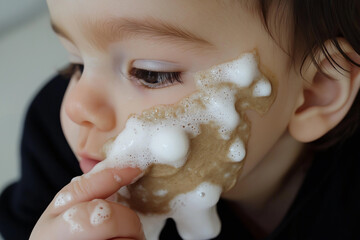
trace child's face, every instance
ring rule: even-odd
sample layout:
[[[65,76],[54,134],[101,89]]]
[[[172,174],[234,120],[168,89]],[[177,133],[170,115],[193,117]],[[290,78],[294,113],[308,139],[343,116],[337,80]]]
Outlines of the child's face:
[[[261,70],[276,82],[277,92],[276,99],[269,111],[262,118],[256,113],[249,110],[248,115],[251,122],[251,132],[245,165],[239,180],[245,179],[259,164],[263,163],[267,152],[276,145],[279,138],[286,130],[290,118],[297,106],[297,99],[301,91],[302,81],[294,69],[289,67],[290,59],[268,34],[258,16],[234,1],[174,0],[85,0],[48,0],[52,21],[57,26],[60,38],[70,55],[73,62],[85,64],[84,72],[74,75],[66,92],[61,111],[62,127],[69,144],[79,160],[86,157],[102,161],[105,157],[102,150],[105,143],[116,136],[122,131],[129,116],[159,104],[173,104],[196,90],[193,78],[193,73],[236,58],[242,54],[256,49],[259,55]],[[161,78],[150,72],[170,72]],[[82,166],[84,171],[89,171],[88,166]],[[180,76],[182,83],[175,81]]]

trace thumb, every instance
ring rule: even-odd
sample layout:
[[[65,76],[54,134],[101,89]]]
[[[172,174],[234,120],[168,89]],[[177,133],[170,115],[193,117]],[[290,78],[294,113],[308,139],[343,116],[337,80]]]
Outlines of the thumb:
[[[55,197],[50,206],[52,206],[54,214],[60,214],[63,210],[68,208],[81,202],[90,201],[94,199],[106,199],[122,187],[131,183],[136,177],[140,175],[141,171],[136,168],[110,168],[94,173],[90,174],[86,174],[72,181],[61,190]]]

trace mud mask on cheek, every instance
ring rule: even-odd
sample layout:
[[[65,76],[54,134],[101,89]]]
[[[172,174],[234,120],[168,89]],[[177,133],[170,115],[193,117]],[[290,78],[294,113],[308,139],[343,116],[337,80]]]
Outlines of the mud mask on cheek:
[[[233,61],[216,66],[195,75],[197,91],[177,104],[169,106],[157,106],[144,112],[140,115],[135,115],[129,118],[125,128],[108,148],[106,160],[97,165],[90,173],[111,167],[139,167],[145,171],[144,176],[134,184],[120,189],[118,196],[119,201],[137,211],[142,221],[147,239],[157,239],[166,219],[171,217],[175,220],[179,233],[184,239],[208,239],[216,236],[220,230],[220,223],[215,208],[222,192],[228,190],[235,185],[236,180],[240,173],[246,153],[246,147],[250,132],[250,125],[246,118],[245,110],[251,109],[263,114],[268,110],[274,100],[274,95],[271,82],[260,72],[255,54],[247,53]]]

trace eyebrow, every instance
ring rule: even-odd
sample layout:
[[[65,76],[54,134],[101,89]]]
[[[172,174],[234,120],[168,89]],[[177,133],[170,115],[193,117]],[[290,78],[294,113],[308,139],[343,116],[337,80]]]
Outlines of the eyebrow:
[[[123,40],[139,36],[147,39],[163,41],[171,41],[179,44],[190,45],[194,47],[205,48],[214,48],[215,46],[211,43],[197,35],[179,26],[173,25],[154,18],[147,18],[142,20],[119,18],[112,18],[104,20],[93,19],[86,22],[83,34],[89,34],[90,36],[89,41],[97,47],[105,50],[109,43]],[[51,21],[51,26],[54,32],[74,43],[68,32],[52,20]]]

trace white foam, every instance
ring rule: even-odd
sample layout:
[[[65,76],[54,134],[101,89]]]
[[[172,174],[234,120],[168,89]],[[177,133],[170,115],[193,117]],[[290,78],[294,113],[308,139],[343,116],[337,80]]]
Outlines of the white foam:
[[[270,82],[266,79],[260,79],[256,84],[253,90],[253,96],[256,97],[265,97],[270,96],[271,92],[272,92],[272,88]]]
[[[239,138],[238,137],[230,147],[228,155],[228,158],[234,162],[240,162],[245,158],[246,152],[245,147],[242,140]]]
[[[170,213],[162,215],[148,215],[138,214],[144,227],[145,236],[147,240],[154,240],[158,239],[161,230],[164,224],[166,219],[170,217],[174,219],[179,233],[182,238],[188,240],[196,240],[207,239],[215,237],[219,234],[221,227],[221,223],[217,215],[216,208],[216,204],[219,200],[222,189],[218,186],[207,182],[201,184],[194,190],[190,192],[176,196],[170,203],[172,211]]]
[[[121,183],[122,182],[122,178],[120,176],[116,175],[114,175],[114,178],[116,182]]]
[[[156,132],[152,137],[150,144],[150,150],[159,161],[164,162],[177,168],[181,166],[185,163],[189,147],[189,140],[186,134],[183,130],[173,127],[166,127]]]
[[[82,232],[83,230],[82,226],[80,224],[73,220],[74,216],[77,211],[76,207],[73,207],[64,212],[63,217],[64,220],[69,223],[70,227],[70,231],[73,233],[78,232]]]
[[[234,83],[241,88],[250,86],[254,79],[258,77],[260,73],[258,69],[256,58],[253,54],[245,54],[240,58],[234,61],[226,63],[219,65],[211,70],[213,77],[210,81],[214,82],[213,80],[220,82],[229,82]]]
[[[156,196],[163,197],[167,195],[168,194],[168,190],[162,189],[159,190],[152,193]]]
[[[216,205],[219,199],[222,190],[221,187],[205,182],[198,186],[195,190],[185,194],[181,194],[171,201],[171,206],[174,211],[173,218],[177,224],[177,228],[180,235],[184,239],[207,239],[215,237],[219,234],[221,228],[221,224],[216,212]]]
[[[63,206],[70,202],[73,198],[70,192],[63,192],[65,193],[60,193],[56,198],[54,204],[55,207],[58,207]]]
[[[98,203],[94,209],[90,217],[90,223],[95,226],[101,224],[105,221],[110,218],[111,213],[109,204],[106,202],[102,200],[93,200],[97,202],[99,202]]]

